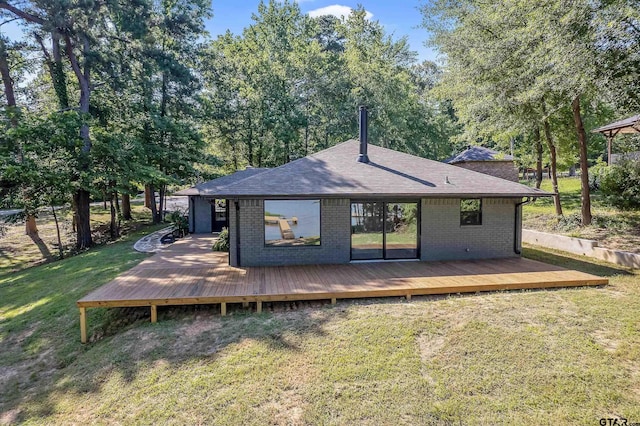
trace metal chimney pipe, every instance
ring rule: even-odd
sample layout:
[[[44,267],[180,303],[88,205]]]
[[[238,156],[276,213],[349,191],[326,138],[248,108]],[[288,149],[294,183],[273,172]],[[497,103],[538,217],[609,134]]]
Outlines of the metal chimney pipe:
[[[369,159],[367,154],[368,142],[368,112],[366,106],[359,106],[359,130],[360,150],[359,155],[357,161],[363,163],[368,163]]]

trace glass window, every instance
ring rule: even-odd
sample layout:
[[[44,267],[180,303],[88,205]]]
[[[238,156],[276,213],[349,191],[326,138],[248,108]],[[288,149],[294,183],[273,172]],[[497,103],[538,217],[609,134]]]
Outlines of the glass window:
[[[264,214],[265,244],[269,246],[320,246],[320,200],[265,200],[264,205]]]
[[[460,226],[469,225],[482,225],[482,203],[481,199],[460,199]]]
[[[355,260],[388,259],[413,259],[418,257],[418,202],[394,202],[364,201],[351,203],[351,258]]]
[[[351,226],[352,224],[351,247],[352,259],[356,260],[367,259],[382,259],[384,254],[383,247],[384,236],[383,235],[384,211],[384,204],[381,202],[353,202],[351,205]]]

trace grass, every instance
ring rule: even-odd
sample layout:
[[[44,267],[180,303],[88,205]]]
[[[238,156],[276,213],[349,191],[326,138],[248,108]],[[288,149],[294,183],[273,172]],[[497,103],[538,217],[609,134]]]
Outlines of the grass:
[[[611,285],[601,288],[577,288],[542,291],[491,292],[464,296],[417,297],[408,303],[399,298],[361,300],[330,305],[317,302],[273,304],[258,316],[232,305],[229,317],[220,317],[216,307],[160,308],[158,324],[148,323],[148,309],[89,309],[89,345],[79,345],[76,300],[146,257],[131,250],[135,235],[123,241],[110,244],[66,260],[0,276],[0,422],[50,423],[305,424],[597,424],[601,417],[623,416],[634,422],[640,421],[640,276],[632,271],[556,252],[525,249],[525,256],[610,277]]]
[[[558,219],[555,215],[555,211],[552,198],[539,198],[533,203],[523,206],[523,227],[541,231],[557,233],[575,237],[591,239],[599,241],[601,246],[609,248],[635,252],[640,252],[640,210],[622,211],[604,204],[601,195],[596,191],[592,191],[591,196],[593,221],[591,226],[581,226],[581,193],[580,178],[559,178],[559,190],[564,217]],[[542,190],[552,191],[551,182],[547,179],[542,182]]]
[[[387,231],[386,240],[387,244],[412,245],[417,244],[417,238],[418,240],[416,225],[415,223],[411,223],[410,225],[402,227],[395,231]],[[351,235],[352,246],[359,246],[378,245],[382,244],[383,238],[382,232],[359,232]]]
[[[38,244],[25,234],[23,221],[11,224],[7,224],[4,235],[0,235],[0,273],[5,272],[18,271],[25,268],[50,261],[58,258],[59,254],[58,244],[54,219],[50,211],[42,210],[37,217],[37,226],[41,240]],[[94,204],[90,209],[92,234],[94,241],[99,244],[106,242],[109,238],[110,211]],[[57,211],[65,257],[74,252],[75,234],[72,228],[72,213],[67,206]],[[151,221],[150,211],[135,200],[132,206],[133,220],[122,222],[122,235],[131,232]]]

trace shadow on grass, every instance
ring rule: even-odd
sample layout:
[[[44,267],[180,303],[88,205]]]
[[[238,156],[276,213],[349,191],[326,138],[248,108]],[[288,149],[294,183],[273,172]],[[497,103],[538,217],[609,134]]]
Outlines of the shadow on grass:
[[[89,309],[89,333],[96,342],[88,345],[80,345],[77,300],[149,256],[132,251],[132,244],[139,235],[132,235],[126,240],[96,248],[65,260],[23,270],[17,273],[0,275],[0,364],[8,374],[0,376],[0,413],[12,413],[7,418],[10,423],[41,419],[56,413],[56,399],[61,393],[78,394],[101,392],[105,371],[117,371],[126,382],[134,381],[151,364],[158,361],[167,362],[176,367],[203,359],[215,361],[226,347],[250,340],[259,342],[268,348],[266,353],[300,351],[291,335],[323,335],[325,324],[347,314],[339,309],[304,309],[305,305],[280,304],[273,307],[274,313],[255,314],[236,305],[229,305],[229,317],[220,318],[218,305],[159,308],[159,324],[149,324],[149,308]]]
[[[608,277],[618,275],[632,275],[630,271],[621,267],[615,267],[596,260],[591,261],[584,257],[578,258],[568,254],[528,247],[524,247],[522,252],[523,257],[562,267],[603,277]]]

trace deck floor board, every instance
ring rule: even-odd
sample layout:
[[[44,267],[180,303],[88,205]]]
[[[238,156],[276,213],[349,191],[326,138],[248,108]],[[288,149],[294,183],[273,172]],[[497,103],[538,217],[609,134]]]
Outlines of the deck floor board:
[[[595,285],[608,284],[608,279],[523,258],[438,262],[407,261],[329,265],[287,266],[235,268],[228,265],[228,254],[211,252],[211,237],[192,236],[177,242],[79,300],[78,307],[111,307],[246,302],[397,296],[537,288]]]

